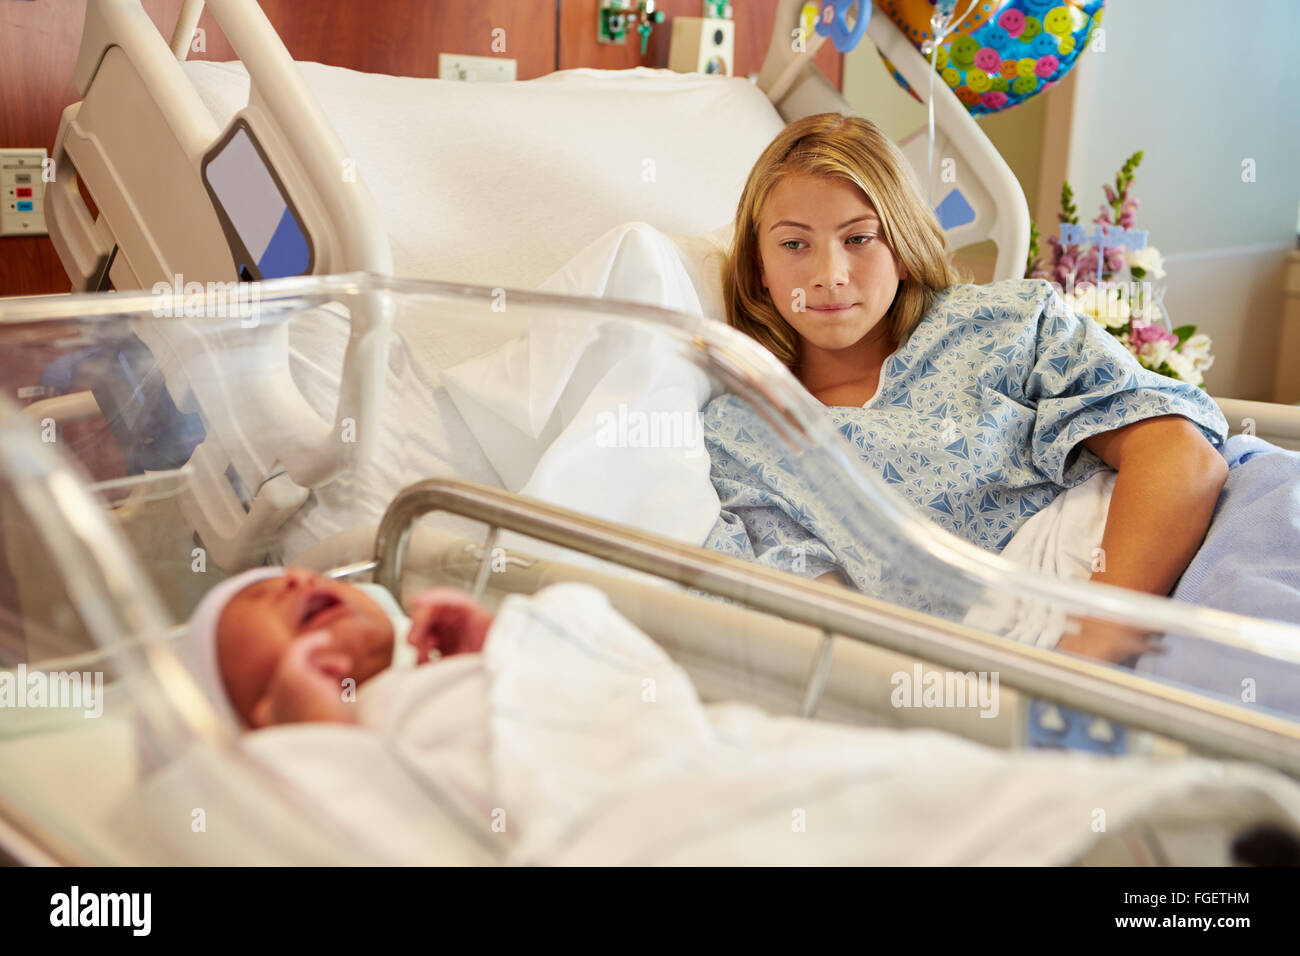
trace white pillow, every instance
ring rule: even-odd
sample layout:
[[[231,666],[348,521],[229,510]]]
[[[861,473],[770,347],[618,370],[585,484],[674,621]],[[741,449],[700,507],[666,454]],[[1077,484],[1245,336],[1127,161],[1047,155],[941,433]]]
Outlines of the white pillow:
[[[710,531],[721,507],[709,477],[709,461],[699,429],[698,411],[710,394],[708,375],[667,346],[666,338],[614,317],[583,324],[538,316],[530,320],[528,333],[485,355],[444,371],[443,383],[507,489],[600,517],[698,544]],[[701,295],[690,274],[709,274],[720,246],[717,237],[705,237],[691,246],[697,255],[690,260],[674,241],[645,224],[633,222],[609,231],[542,285],[546,290],[639,302],[701,314]],[[638,421],[671,422],[679,431],[669,439],[676,447],[643,446],[626,423]],[[720,289],[705,281],[703,298],[720,300]],[[609,447],[610,428],[621,429],[617,447]]]
[[[576,255],[558,272],[539,285],[540,290],[562,294],[588,296],[647,304],[724,320],[722,274],[734,230],[733,222],[700,236],[667,236],[646,222],[628,222],[612,228]]]

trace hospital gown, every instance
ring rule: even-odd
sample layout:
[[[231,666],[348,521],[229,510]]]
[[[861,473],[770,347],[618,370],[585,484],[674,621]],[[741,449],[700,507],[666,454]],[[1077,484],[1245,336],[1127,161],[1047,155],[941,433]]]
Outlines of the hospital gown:
[[[1107,466],[1080,443],[1085,439],[1151,417],[1176,414],[1191,420],[1216,447],[1227,437],[1227,423],[1215,404],[1201,389],[1142,368],[1130,353],[1092,318],[1076,316],[1048,283],[1040,280],[1009,280],[989,285],[955,285],[944,291],[907,341],[884,363],[877,392],[863,407],[827,406],[827,415],[867,467],[928,519],[980,548],[1000,553],[1023,523],[1063,491],[1084,481]],[[703,414],[704,435],[722,511],[704,546],[765,565],[813,577],[837,569],[860,591],[929,610],[922,581],[900,582],[888,561],[847,530],[835,507],[821,500],[808,475],[797,473],[767,427],[742,400],[728,394],[711,401]]]

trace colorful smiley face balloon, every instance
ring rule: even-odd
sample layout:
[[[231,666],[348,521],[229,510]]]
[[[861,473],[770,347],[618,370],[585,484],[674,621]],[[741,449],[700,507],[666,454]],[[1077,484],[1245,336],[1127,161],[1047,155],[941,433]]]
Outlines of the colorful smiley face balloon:
[[[1025,14],[1017,9],[1012,8],[1003,11],[999,16],[997,22],[1007,33],[1012,38],[1018,37],[1025,27]]]
[[[1051,9],[1046,13],[1043,19],[1043,28],[1045,32],[1060,37],[1068,36],[1073,30],[1070,13],[1067,7],[1059,6]]]
[[[1060,41],[1052,34],[1044,32],[1039,34],[1029,45],[1029,55],[1038,58],[1054,55],[1059,52]]]
[[[938,46],[937,64],[943,83],[952,89],[975,117],[1013,107],[1059,82],[1088,47],[1093,28],[1100,22],[1104,0],[974,0],[967,14]],[[933,37],[929,20],[934,12],[934,0],[875,0],[882,13],[890,17],[918,49]],[[908,91],[912,91],[897,72],[891,69],[895,79]],[[962,13],[967,3],[959,1],[957,13]]]
[[[983,47],[975,54],[975,66],[987,73],[995,73],[1000,69],[1002,60],[997,51],[989,47]]]
[[[949,49],[949,59],[952,64],[961,69],[969,69],[975,66],[975,57],[981,48],[980,44],[970,37],[966,36],[959,36],[952,39]]]

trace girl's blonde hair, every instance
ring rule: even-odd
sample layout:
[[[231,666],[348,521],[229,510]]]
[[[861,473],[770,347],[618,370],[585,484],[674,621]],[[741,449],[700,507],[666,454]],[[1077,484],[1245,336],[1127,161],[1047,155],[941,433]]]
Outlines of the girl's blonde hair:
[[[758,236],[759,220],[770,194],[785,175],[799,174],[842,181],[860,188],[877,213],[885,243],[907,272],[884,319],[894,346],[904,343],[934,302],[937,292],[960,280],[948,259],[945,235],[909,175],[904,157],[892,141],[868,120],[836,113],[823,113],[806,117],[788,125],[763,152],[751,172],[738,205],[733,244],[722,275],[727,322],[758,340],[792,370],[797,371],[800,358],[799,335],[781,315],[762,283]]]

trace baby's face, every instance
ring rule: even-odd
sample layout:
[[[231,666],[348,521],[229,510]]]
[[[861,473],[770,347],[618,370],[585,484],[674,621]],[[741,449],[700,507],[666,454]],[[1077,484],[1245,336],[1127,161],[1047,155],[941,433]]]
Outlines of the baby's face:
[[[217,625],[217,653],[221,673],[235,710],[246,723],[253,725],[254,706],[265,696],[272,677],[292,642],[310,633],[324,631],[330,634],[328,649],[350,659],[349,674],[358,686],[391,664],[394,636],[391,623],[380,607],[357,588],[302,568],[292,568],[281,576],[257,582],[244,589],[225,606]]]
[[[874,331],[877,336],[885,330],[880,324],[892,303],[905,272],[885,242],[876,212],[856,185],[794,174],[781,181],[772,191],[758,225],[762,278],[778,311],[795,330],[805,345],[831,351],[852,347]],[[817,311],[827,306],[844,304],[849,307],[836,311]]]

